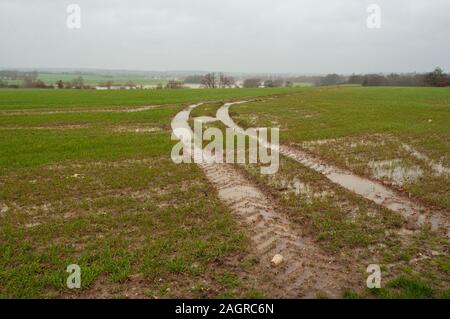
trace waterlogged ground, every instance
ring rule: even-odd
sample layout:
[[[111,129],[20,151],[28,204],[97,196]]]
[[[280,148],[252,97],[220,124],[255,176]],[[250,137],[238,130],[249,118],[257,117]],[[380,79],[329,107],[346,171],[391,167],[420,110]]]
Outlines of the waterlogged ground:
[[[406,201],[444,218],[449,217],[449,162],[450,140],[449,123],[450,91],[445,89],[354,88],[307,88],[288,90],[194,90],[92,93],[83,91],[0,91],[0,187],[0,297],[128,298],[223,297],[265,297],[426,298],[449,297],[450,281],[449,243],[444,231],[405,216],[332,181],[314,162],[330,165],[379,184]],[[279,171],[275,175],[262,176],[258,165],[176,165],[171,160],[171,120],[186,106],[194,102],[209,101],[192,110],[187,123],[192,126],[196,116],[208,127],[227,128],[227,122],[214,121],[217,110],[231,99],[254,101],[231,106],[231,117],[242,127],[280,127],[282,143],[309,156],[304,162],[281,154]],[[367,268],[368,264],[380,264],[382,271],[382,290],[366,289]],[[82,290],[69,290],[66,286],[68,264],[79,264],[82,270]],[[278,268],[270,265],[271,258],[279,252],[286,258]]]

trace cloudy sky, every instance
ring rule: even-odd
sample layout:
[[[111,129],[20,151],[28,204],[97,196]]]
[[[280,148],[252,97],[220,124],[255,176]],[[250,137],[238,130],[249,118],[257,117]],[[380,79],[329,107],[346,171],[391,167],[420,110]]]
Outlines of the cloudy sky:
[[[429,71],[438,65],[450,72],[450,0],[210,0],[38,0],[0,0],[0,68],[26,67],[91,68],[149,70],[199,70],[216,71],[316,73],[389,72]],[[367,6],[374,2],[381,8],[381,29],[371,29],[367,27]],[[71,29],[67,27],[67,5],[77,3],[81,9],[81,29]]]

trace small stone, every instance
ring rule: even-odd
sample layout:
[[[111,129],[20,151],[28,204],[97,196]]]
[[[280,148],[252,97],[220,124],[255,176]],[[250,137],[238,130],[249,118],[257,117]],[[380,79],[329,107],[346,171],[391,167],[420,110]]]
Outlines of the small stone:
[[[9,207],[7,205],[3,204],[0,206],[1,207],[0,209],[0,213],[6,213],[9,209]]]
[[[271,264],[274,266],[278,266],[283,263],[284,259],[284,257],[282,255],[278,254],[276,254],[271,261]]]
[[[28,223],[30,224],[26,224],[25,227],[28,228],[33,228],[41,225],[41,223]]]
[[[198,262],[194,262],[193,264],[192,262],[191,268],[196,269],[197,269],[201,266],[200,265]]]

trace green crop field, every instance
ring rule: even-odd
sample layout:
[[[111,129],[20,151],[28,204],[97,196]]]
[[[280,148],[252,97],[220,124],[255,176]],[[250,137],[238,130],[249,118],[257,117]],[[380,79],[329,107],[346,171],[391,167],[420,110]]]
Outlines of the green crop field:
[[[168,104],[175,104],[227,99],[248,98],[278,94],[298,91],[300,88],[268,88],[263,90],[257,89],[187,89],[165,90],[116,90],[108,91],[86,90],[62,90],[28,89],[21,90],[13,89],[4,89],[0,90],[0,111],[13,110],[42,109],[57,108],[55,109],[73,108],[138,106]]]
[[[171,120],[183,107],[196,102],[208,102],[192,112],[190,117],[213,116],[225,101],[256,100],[230,107],[230,116],[242,127],[280,127],[280,143],[297,148],[330,164],[382,184],[417,204],[450,219],[450,178],[446,171],[450,164],[450,89],[440,88],[298,87],[269,89],[205,89],[109,91],[81,90],[0,90],[0,298],[104,298],[117,297],[140,298],[238,298],[272,297],[274,284],[251,240],[248,225],[241,223],[230,207],[219,197],[218,191],[196,164],[176,164],[171,161]],[[345,285],[338,287],[342,298],[434,298],[450,296],[450,259],[448,254],[449,240],[442,233],[427,226],[411,230],[405,217],[330,182],[322,174],[281,155],[279,171],[272,176],[261,176],[257,165],[232,165],[237,170],[272,200],[271,204],[292,224],[295,231],[340,265],[352,270]],[[365,288],[365,279],[367,264],[380,263],[383,271],[383,288],[375,291]],[[82,269],[82,289],[72,291],[66,287],[66,266],[77,263]],[[289,192],[287,185],[296,181],[300,186],[300,193]],[[329,297],[319,290],[316,297]]]
[[[0,252],[0,297],[87,297],[112,296],[125,297],[256,297],[264,295],[254,282],[240,278],[241,272],[252,270],[251,255],[247,254],[245,235],[195,165],[174,165],[169,156],[174,143],[170,137],[170,122],[173,116],[187,104],[195,101],[229,99],[278,94],[296,90],[270,89],[266,90],[189,90],[113,91],[104,92],[77,90],[0,90],[0,147]],[[84,289],[76,294],[66,289],[66,267],[70,264],[77,264],[87,270],[83,274]],[[138,112],[126,112],[131,106],[167,104],[168,105]],[[114,107],[114,112],[106,112],[110,107]],[[74,109],[88,111],[77,113]]]

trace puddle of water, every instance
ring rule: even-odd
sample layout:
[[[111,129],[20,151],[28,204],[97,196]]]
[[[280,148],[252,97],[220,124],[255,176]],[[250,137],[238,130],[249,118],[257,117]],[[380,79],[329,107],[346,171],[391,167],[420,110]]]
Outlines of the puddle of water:
[[[20,115],[40,115],[61,114],[84,113],[130,113],[141,112],[153,109],[160,107],[159,105],[154,105],[150,106],[146,106],[135,108],[118,108],[110,109],[112,108],[92,109],[67,110],[49,111],[0,111],[0,115],[13,115],[11,116]]]
[[[299,145],[304,148],[309,149],[319,146],[343,142],[346,143],[346,139],[344,138],[331,138],[329,139],[316,140],[310,141],[306,141],[301,143],[297,143],[295,144]],[[362,139],[359,141],[352,141],[349,145],[350,148],[356,148],[360,146],[381,146],[385,144],[385,142],[383,141],[373,141]]]
[[[194,121],[197,121],[203,123],[210,123],[218,121],[218,119],[214,117],[206,116],[199,116],[201,117],[196,117],[195,116]]]
[[[240,199],[257,198],[261,196],[261,194],[258,190],[253,187],[247,186],[234,186],[232,187],[225,188],[221,190],[220,191],[221,195],[227,200],[233,199],[234,200]]]
[[[416,158],[425,162],[437,173],[441,175],[444,174],[450,175],[450,168],[445,166],[440,163],[435,162],[426,155],[418,151],[411,146],[404,143],[403,142],[402,146],[406,151],[412,154]]]
[[[302,182],[297,179],[291,180],[291,181],[283,179],[281,181],[274,176],[270,176],[270,184],[275,187],[282,191],[286,194],[294,194],[297,196],[301,196],[305,197],[309,199],[316,198],[323,198],[334,195],[329,191],[323,190],[325,191],[316,191],[311,185]]]
[[[401,159],[394,159],[392,160],[374,161],[370,161],[368,164],[372,171],[373,176],[377,179],[381,180],[385,178],[393,182],[400,187],[406,183],[410,183],[414,182],[424,174],[422,170],[419,166],[406,167]]]
[[[162,131],[162,129],[157,127],[145,128],[136,128],[124,127],[120,127],[113,130],[116,132],[123,133],[150,133]]]

